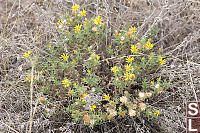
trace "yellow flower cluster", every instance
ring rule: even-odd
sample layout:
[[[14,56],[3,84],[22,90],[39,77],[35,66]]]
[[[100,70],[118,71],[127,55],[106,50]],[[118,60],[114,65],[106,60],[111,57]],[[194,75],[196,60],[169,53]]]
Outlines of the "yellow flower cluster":
[[[152,49],[153,47],[153,45],[150,41],[152,40],[150,39],[149,38],[146,44],[146,49]]]
[[[81,16],[86,16],[87,12],[87,10],[86,12],[83,8],[83,10],[79,12]]]
[[[103,20],[104,19],[100,18],[100,16],[98,16],[93,20],[95,24],[101,24]]]
[[[64,61],[67,61],[69,57],[67,52],[66,55],[64,52],[63,55],[62,54],[60,58]]]
[[[129,71],[134,70],[133,66],[131,64],[127,64],[123,67],[127,70],[125,71]]]
[[[165,63],[165,59],[160,58],[159,61],[160,65],[166,64]]]
[[[156,115],[158,118],[158,114],[159,116],[160,114],[159,110],[155,110],[157,111],[153,114]]]
[[[136,45],[132,45],[130,50],[131,50],[132,53],[139,51],[138,50]]]
[[[117,33],[117,32],[113,34],[115,38],[116,37],[121,36],[121,33]]]
[[[65,29],[64,25],[66,24],[70,24],[67,22],[66,21],[66,20],[60,19],[61,20],[57,22],[56,29],[59,29],[64,30]]]
[[[137,28],[136,27],[132,27],[132,25],[130,29],[129,27],[129,32],[125,34],[127,36],[133,38],[134,37],[133,33],[135,33]]]
[[[82,102],[86,102],[86,100],[82,99],[88,94],[86,93],[80,95],[80,99]]]
[[[95,53],[92,53],[91,56],[93,59],[95,57]]]
[[[115,73],[120,70],[119,69],[117,66],[115,66],[111,68],[111,71]]]
[[[107,95],[105,94],[104,96],[104,100],[110,101],[108,100],[110,99],[109,94]]]
[[[80,7],[80,6],[76,4],[72,6],[72,11],[77,11]]]
[[[134,57],[128,56],[126,59],[126,61],[127,63],[131,63],[134,59]]]
[[[100,56],[95,54],[96,53],[92,53],[90,58],[89,57],[89,61],[91,59],[94,59],[94,62],[97,62],[100,58]]]
[[[79,25],[78,23],[78,25],[74,27],[75,31],[75,33],[78,33],[81,29],[82,25]]]
[[[23,56],[27,58],[30,56],[31,52],[29,50],[26,54],[26,51]]]
[[[91,106],[91,111],[95,111],[96,106],[94,105]]]
[[[26,78],[27,81],[31,82],[31,76],[29,75],[27,75]],[[34,76],[33,77],[34,79]]]
[[[136,32],[137,28],[134,26],[133,28],[131,25],[131,30],[134,34]]]
[[[127,72],[125,73],[124,74],[125,80],[132,80],[136,77],[135,76],[133,73]]]
[[[76,10],[77,12],[80,7],[78,4],[76,4],[72,6],[72,13],[75,14],[76,14]],[[78,13],[82,16],[86,16],[87,12],[88,11],[85,11],[84,9]]]
[[[66,79],[62,81],[62,83],[64,86],[65,87],[69,87],[71,83],[67,78]]]

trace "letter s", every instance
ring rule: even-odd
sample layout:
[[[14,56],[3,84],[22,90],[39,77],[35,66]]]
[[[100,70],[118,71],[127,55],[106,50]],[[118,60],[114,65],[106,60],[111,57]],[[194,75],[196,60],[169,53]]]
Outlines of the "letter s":
[[[198,104],[196,103],[190,103],[189,105],[189,109],[193,110],[194,112],[194,113],[190,111],[188,111],[189,115],[190,115],[194,116],[198,114],[198,110],[197,107],[198,109]],[[192,107],[193,104],[196,108]]]

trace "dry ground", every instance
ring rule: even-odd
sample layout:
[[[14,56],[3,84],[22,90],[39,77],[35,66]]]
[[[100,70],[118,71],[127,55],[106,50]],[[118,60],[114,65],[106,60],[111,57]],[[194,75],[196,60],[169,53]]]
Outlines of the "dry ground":
[[[30,87],[25,84],[25,79],[26,71],[31,69],[30,63],[20,57],[26,51],[31,49],[35,54],[45,54],[44,43],[58,42],[58,34],[55,29],[55,24],[59,17],[59,15],[69,11],[73,3],[78,3],[88,11],[90,16],[97,15],[101,15],[104,19],[105,23],[112,28],[108,29],[110,32],[124,25],[134,25],[139,26],[138,35],[142,37],[151,28],[155,26],[159,27],[159,33],[154,43],[155,47],[159,47],[163,48],[163,52],[167,55],[167,64],[162,70],[160,74],[165,76],[173,83],[170,88],[159,95],[154,97],[148,101],[149,105],[164,112],[157,120],[145,122],[135,119],[126,118],[122,120],[117,120],[110,123],[105,123],[95,129],[90,129],[81,125],[77,125],[71,121],[68,115],[61,112],[57,116],[50,118],[44,117],[44,106],[33,102],[33,107],[35,114],[33,121],[32,132],[135,132],[140,133],[149,132],[184,133],[186,129],[185,115],[186,111],[185,105],[186,101],[191,101],[200,100],[200,27],[200,2],[193,0],[104,0],[15,0],[0,0],[0,90],[0,132],[24,132],[28,129],[27,125],[29,121],[30,107]],[[33,93],[34,98],[41,94]]]

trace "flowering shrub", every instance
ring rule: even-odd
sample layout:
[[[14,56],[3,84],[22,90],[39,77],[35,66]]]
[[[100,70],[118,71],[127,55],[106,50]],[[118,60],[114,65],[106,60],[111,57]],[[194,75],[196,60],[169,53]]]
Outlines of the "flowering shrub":
[[[65,108],[66,112],[70,113],[74,121],[86,124],[92,126],[119,117],[123,117],[127,116],[132,117],[139,117],[141,113],[143,113],[150,117],[158,116],[159,110],[155,112],[153,108],[148,107],[148,103],[145,103],[145,99],[152,97],[154,95],[161,93],[164,89],[168,87],[169,83],[161,77],[153,77],[151,73],[156,73],[165,63],[164,55],[161,54],[161,50],[159,49],[155,52],[153,52],[154,45],[153,45],[152,40],[155,36],[154,29],[144,38],[137,37],[137,27],[125,27],[119,31],[115,31],[112,36],[108,36],[106,30],[107,28],[103,22],[103,18],[99,16],[89,19],[87,17],[87,11],[80,9],[80,5],[76,5],[72,6],[72,16],[68,13],[61,17],[57,23],[56,28],[60,35],[60,43],[53,43],[47,45],[48,54],[44,55],[45,58],[39,60],[36,67],[39,72],[39,78],[34,81],[40,91],[49,96],[49,100],[45,103],[43,98],[39,98],[44,104],[54,102],[57,100],[67,100],[68,104]],[[31,59],[31,52],[24,53],[24,57]],[[30,83],[31,77],[27,76],[27,79]],[[109,41],[109,37],[113,40]]]

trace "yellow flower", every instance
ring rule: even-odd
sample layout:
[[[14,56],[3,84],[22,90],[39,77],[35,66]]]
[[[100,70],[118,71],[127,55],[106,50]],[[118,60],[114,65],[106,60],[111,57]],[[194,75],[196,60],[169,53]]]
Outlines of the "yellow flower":
[[[88,49],[89,53],[91,50],[91,48],[89,46]]]
[[[28,75],[26,77],[26,81],[27,79],[30,83],[31,81],[31,77],[32,76]],[[34,79],[34,76],[33,77]]]
[[[105,94],[104,96],[104,100],[110,101],[108,100],[110,99],[109,94],[107,95]]]
[[[93,54],[92,52],[91,57],[94,58],[95,56],[94,52]]]
[[[126,64],[125,67],[126,71],[128,71],[133,70],[133,66],[130,64]]]
[[[74,26],[75,30],[75,33],[78,33],[80,30],[82,26],[83,25],[79,25],[79,23],[75,28]]]
[[[60,58],[65,61],[67,61],[69,57],[67,52],[66,55],[64,52],[63,55],[62,54]]]
[[[159,60],[160,62],[159,61],[160,65],[166,64],[165,63],[165,59],[160,58]]]
[[[94,19],[94,23],[97,24],[101,24],[103,20],[104,19],[100,18],[100,16],[98,16]]]
[[[131,48],[131,52],[133,53],[138,51],[138,50],[136,45],[132,45]]]
[[[151,40],[151,38],[149,38],[148,41],[149,43]]]
[[[126,72],[123,77],[125,77],[125,80],[131,80],[135,78],[135,75],[131,73],[130,74],[127,72]]]
[[[87,12],[87,10],[86,12],[83,8],[83,10],[79,12],[81,16],[86,16]]]
[[[135,33],[137,28],[134,26],[133,28],[131,25],[131,29],[133,33]]]
[[[69,87],[71,83],[67,78],[66,79],[62,81],[62,83],[64,86],[65,87]]]
[[[146,47],[148,49],[152,49],[153,48],[153,44],[151,42],[147,42]]]
[[[100,58],[100,56],[98,55],[96,55],[97,60],[101,59]]]
[[[43,73],[43,71],[40,71],[41,76]]]
[[[75,49],[74,51],[75,55],[77,52]]]
[[[51,48],[51,44],[49,44],[49,48]]]
[[[159,110],[155,110],[157,111],[153,114],[157,115],[157,118],[159,114],[160,116],[160,114]]]
[[[31,52],[29,50],[26,54],[25,52],[23,56],[28,58],[30,56]]]
[[[116,33],[113,34],[115,38],[116,37],[121,36],[121,33],[117,33],[117,30]]]
[[[91,111],[95,111],[96,106],[94,105],[91,106]]]
[[[81,94],[80,96],[80,100],[86,96],[87,94],[86,92],[85,94]]]
[[[143,62],[145,59],[144,55],[142,58]]]
[[[126,62],[129,63],[133,61],[134,59],[135,58],[130,56],[126,58]]]
[[[110,48],[113,46],[109,45],[109,49]]]
[[[86,100],[82,100],[83,103],[87,101]]]
[[[92,71],[88,70],[88,74],[89,73]]]
[[[157,81],[161,81],[161,75],[157,80]]]
[[[72,6],[72,11],[74,11],[78,10],[80,6],[76,4]]]
[[[115,66],[111,68],[111,71],[115,73],[115,72],[119,71],[119,70],[117,66]]]
[[[125,80],[129,80],[129,76],[130,77],[128,72],[126,72],[123,77],[125,77]]]

